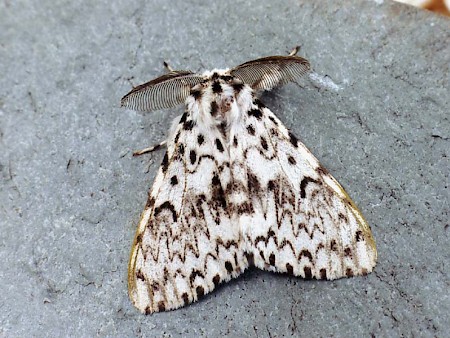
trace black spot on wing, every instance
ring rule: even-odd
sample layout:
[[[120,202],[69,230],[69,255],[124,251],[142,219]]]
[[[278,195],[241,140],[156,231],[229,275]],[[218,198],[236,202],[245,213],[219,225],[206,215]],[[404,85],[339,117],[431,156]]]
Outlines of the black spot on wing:
[[[259,120],[260,120],[263,114],[262,114],[261,110],[257,109],[251,109],[250,111],[249,109],[248,115],[251,116],[252,116],[258,119]]]
[[[227,124],[225,120],[223,121],[222,121],[218,127],[218,128],[222,135],[224,135],[225,138],[226,134],[226,128]]]
[[[291,144],[295,147],[298,147],[298,140],[289,130],[289,136]]]
[[[204,143],[204,136],[201,134],[199,134],[197,138],[198,144],[201,145]]]
[[[204,296],[204,288],[201,286],[197,286],[196,291],[198,299]]]
[[[355,235],[355,240],[358,242],[362,241],[364,238],[363,234],[361,230],[358,230]]]
[[[252,102],[257,105],[259,109],[265,108],[266,106],[258,99],[256,99]]]
[[[198,276],[202,278],[203,280],[204,276],[204,275],[200,270],[194,269],[191,274],[189,280],[190,278],[190,283],[193,284],[195,280],[196,277]]]
[[[160,301],[158,304],[158,311],[160,312],[165,311],[165,306],[164,301]]]
[[[345,222],[348,222],[348,219],[346,215],[340,212],[338,213],[338,217],[341,221]]]
[[[291,264],[287,263],[286,264],[286,269],[288,274],[293,275],[293,266]]]
[[[189,154],[191,164],[194,164],[196,162],[197,156],[195,150],[191,150]]]
[[[183,293],[182,296],[182,297],[184,304],[185,305],[189,304],[189,297],[187,293]]]
[[[261,189],[261,185],[257,176],[251,172],[249,170],[247,173],[247,188],[250,193],[250,195],[255,194],[255,196],[259,196],[257,195],[260,194],[263,189]]]
[[[247,260],[250,266],[253,265],[254,261],[254,253],[250,252],[250,253],[248,252],[246,252],[244,253]]]
[[[218,81],[214,81],[212,85],[212,89],[213,93],[218,94],[222,93],[223,90],[221,85]]]
[[[313,258],[311,253],[307,249],[303,249],[300,253],[298,259],[300,261],[302,257],[306,257],[308,260],[312,262]]]
[[[275,137],[278,137],[279,135],[279,133],[277,129],[275,128],[271,128],[270,130],[270,134]]]
[[[223,152],[224,150],[223,146],[220,140],[216,138],[215,142],[216,146],[216,148],[217,148],[219,152]]]
[[[164,210],[169,210],[172,214],[173,221],[176,222],[177,220],[177,214],[173,205],[168,201],[166,201],[158,207],[155,208],[154,213],[154,217],[156,217]]]
[[[179,124],[184,124],[185,121],[186,123],[188,113],[186,112],[185,112],[180,119]]]
[[[278,126],[278,123],[274,117],[269,115],[269,118],[275,126]]]
[[[222,80],[227,81],[227,82],[233,80],[233,77],[229,75],[221,75],[219,78]]]
[[[206,196],[203,194],[202,194],[197,198],[196,205],[199,210],[203,209],[202,208],[203,203],[206,201]]]
[[[216,101],[212,101],[211,104],[210,112],[212,116],[215,116],[217,113],[219,109],[218,104],[217,105]]]
[[[248,125],[247,128],[248,133],[253,136],[255,135],[255,130],[253,126],[254,125]]]
[[[150,208],[154,206],[155,202],[155,200],[149,193],[149,197],[146,204],[146,208]]]
[[[196,100],[200,100],[203,94],[204,93],[200,90],[193,90],[192,89],[191,94],[194,98]]]
[[[141,233],[137,235],[136,238],[136,243],[142,243],[143,234]]]
[[[309,267],[304,267],[305,279],[309,280],[312,279],[312,275],[311,268]]]
[[[276,262],[275,257],[276,256],[272,253],[269,257],[269,264],[272,266],[276,265],[275,264],[275,260]]]
[[[344,255],[348,257],[351,257],[352,255],[352,253],[351,248],[348,247],[344,249]]]
[[[332,251],[336,251],[338,250],[336,240],[332,239],[334,240],[331,240],[330,244],[330,248]]]
[[[172,186],[174,186],[178,184],[178,180],[176,175],[175,175],[171,177],[170,181]]]
[[[239,82],[237,82],[232,84],[232,87],[235,93],[235,95],[239,94],[240,92],[244,88],[244,84]]]
[[[213,282],[216,287],[220,282],[220,277],[217,273],[213,279]]]
[[[167,171],[169,162],[168,157],[168,153],[166,152],[164,156],[161,164],[161,168],[163,173],[167,173],[165,172]]]
[[[214,174],[213,179],[212,177],[212,182],[213,186],[221,185],[220,184],[220,180],[217,174]]]
[[[292,165],[296,165],[296,161],[295,158],[289,155],[288,158],[288,162]]]
[[[329,174],[328,170],[321,166],[319,166],[316,170],[316,171],[319,175],[324,176],[329,175]]]
[[[184,146],[185,145],[181,143],[181,144],[178,145],[178,151],[180,155],[184,155],[185,150]]]
[[[302,180],[300,184],[300,194],[301,198],[305,198],[306,194],[306,186],[311,182],[317,183],[318,182],[310,177],[306,176],[302,179]]]
[[[179,130],[175,137],[174,142],[174,143],[178,143],[180,135],[181,135],[180,131]]]
[[[231,262],[227,261],[225,263],[225,267],[228,272],[231,273],[233,271],[233,267]]]
[[[141,269],[137,270],[136,274],[136,278],[141,280],[144,281],[145,281],[145,277],[141,270],[139,270]]]
[[[217,174],[215,172],[211,182],[212,184],[212,190],[211,199],[213,203],[213,208],[215,209],[220,207],[222,208],[226,208],[227,204],[225,197],[225,193],[221,185],[220,179]]]
[[[268,149],[268,145],[266,140],[262,135],[260,139],[262,148],[267,151]]]
[[[192,120],[186,120],[183,125],[183,128],[188,131],[193,130],[191,129],[195,126],[195,122]]]

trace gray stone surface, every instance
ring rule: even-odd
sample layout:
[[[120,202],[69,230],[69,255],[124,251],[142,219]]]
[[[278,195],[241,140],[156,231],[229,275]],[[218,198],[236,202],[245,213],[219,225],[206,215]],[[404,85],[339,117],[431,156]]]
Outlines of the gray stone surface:
[[[220,336],[277,337],[286,336],[448,336],[450,327],[449,270],[449,111],[450,21],[446,18],[388,1],[335,1],[331,2],[295,1],[214,1],[141,1],[140,2],[38,1],[1,1],[0,10],[0,336]],[[199,70],[231,66],[262,56],[287,53],[295,44],[302,44],[301,54],[309,59],[318,74],[325,75],[342,89],[329,91],[308,80],[303,86],[289,85],[263,97],[263,101],[294,131],[349,192],[370,222],[379,249],[379,262],[374,272],[366,277],[320,282],[251,270],[195,304],[176,311],[146,316],[137,312],[128,300],[126,282],[127,261],[134,231],[163,152],[132,159],[131,152],[164,139],[170,120],[184,108],[141,114],[119,108],[119,100],[131,87],[162,74],[162,61],[167,58],[175,67]]]

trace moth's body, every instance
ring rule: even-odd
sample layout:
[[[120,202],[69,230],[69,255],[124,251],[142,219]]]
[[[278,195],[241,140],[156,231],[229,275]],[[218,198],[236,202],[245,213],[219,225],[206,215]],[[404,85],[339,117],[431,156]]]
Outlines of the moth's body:
[[[185,101],[186,109],[167,139],[167,151],[151,191],[137,231],[130,259],[128,280],[130,297],[137,308],[146,313],[174,309],[192,302],[212,290],[220,283],[239,275],[251,264],[266,270],[288,273],[305,278],[328,279],[365,274],[371,271],[376,262],[376,249],[369,227],[356,207],[340,185],[319,163],[309,150],[290,133],[276,116],[257,99],[254,93],[255,85],[251,86],[232,74],[231,70],[215,70],[203,74],[196,84],[191,86]],[[258,78],[267,87],[272,79]]]

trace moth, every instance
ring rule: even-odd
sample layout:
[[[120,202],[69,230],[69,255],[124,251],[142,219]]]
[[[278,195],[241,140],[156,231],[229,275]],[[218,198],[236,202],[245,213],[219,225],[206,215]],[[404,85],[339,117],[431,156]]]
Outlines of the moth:
[[[176,118],[165,142],[144,151],[151,151],[166,143],[167,149],[152,187],[135,235],[128,267],[128,291],[133,304],[145,314],[175,309],[191,303],[213,290],[220,284],[240,275],[251,265],[266,270],[312,279],[330,280],[370,273],[375,266],[377,257],[375,242],[369,226],[356,206],[342,187],[309,151],[257,97],[257,93],[294,81],[311,71],[308,60],[296,55],[298,48],[288,55],[265,57],[247,62],[231,69],[217,69],[200,74],[170,69],[168,73],[135,88],[121,99],[121,106],[135,110],[150,111],[172,107],[185,103],[185,113]]]

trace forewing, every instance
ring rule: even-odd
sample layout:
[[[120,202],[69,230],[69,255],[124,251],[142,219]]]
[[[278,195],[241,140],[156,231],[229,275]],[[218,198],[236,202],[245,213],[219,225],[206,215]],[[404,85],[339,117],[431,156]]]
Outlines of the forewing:
[[[255,90],[269,90],[277,86],[292,82],[306,74],[310,69],[310,65],[307,60],[298,56],[271,56],[250,61],[233,68],[230,72],[232,75],[240,79],[245,83],[249,85]]]
[[[240,224],[248,251],[253,254],[255,266],[272,271],[285,272],[306,278],[331,279],[355,275],[363,275],[371,271],[376,263],[376,247],[370,228],[353,202],[341,186],[319,163],[306,147],[293,136],[270,110],[254,104],[253,109],[243,116],[242,130],[235,130],[237,147],[232,148],[230,155],[234,175],[241,178],[246,196],[241,198],[249,207],[241,207]]]
[[[121,106],[131,109],[141,111],[150,111],[173,107],[183,103],[189,94],[191,88],[202,81],[202,77],[189,71],[173,71],[134,88],[121,99]]]
[[[128,281],[130,298],[136,307],[145,314],[172,309],[191,303],[212,290],[220,283],[240,274],[248,266],[242,245],[238,224],[231,221],[224,192],[225,187],[230,184],[230,173],[228,152],[216,150],[222,137],[211,132],[204,132],[192,121],[189,113],[185,113],[182,118],[172,139],[168,139],[168,150],[164,158],[150,193],[147,205],[143,213],[136,233],[129,264]]]

